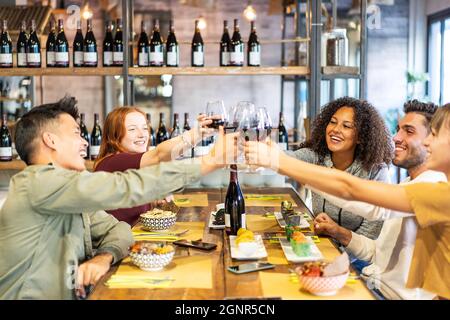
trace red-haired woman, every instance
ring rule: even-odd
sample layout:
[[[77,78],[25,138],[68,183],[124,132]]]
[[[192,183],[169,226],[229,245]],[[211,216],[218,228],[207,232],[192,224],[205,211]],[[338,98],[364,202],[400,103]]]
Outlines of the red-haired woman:
[[[205,116],[198,116],[199,126],[190,130],[175,138],[166,141],[160,144],[154,149],[147,151],[147,147],[149,140],[149,132],[145,115],[142,111],[134,107],[121,107],[115,109],[107,115],[104,126],[103,133],[103,137],[98,158],[95,163],[94,170],[112,172],[139,168],[156,164],[165,161],[173,160],[201,140],[201,135],[210,129],[200,129],[211,123],[211,120],[207,120]],[[150,210],[150,204],[140,206],[131,208],[123,208],[107,211],[121,221],[124,221],[132,225],[136,223],[140,214]]]

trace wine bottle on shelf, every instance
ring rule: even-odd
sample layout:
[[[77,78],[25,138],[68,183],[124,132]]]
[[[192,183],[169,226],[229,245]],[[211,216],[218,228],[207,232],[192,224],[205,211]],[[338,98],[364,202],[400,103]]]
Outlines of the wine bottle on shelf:
[[[160,67],[164,65],[164,50],[163,41],[161,37],[159,26],[159,21],[160,20],[156,19],[154,21],[154,25],[152,34],[149,46],[149,65],[152,66]]]
[[[97,45],[95,37],[92,28],[92,19],[88,19],[87,22],[87,31],[84,40],[84,46],[83,65],[87,67],[97,67],[98,63],[98,58]]]
[[[0,38],[0,68],[12,68],[13,66],[13,49],[12,42],[10,36],[8,32],[7,20],[3,20],[2,24],[2,28]]]
[[[145,67],[149,66],[149,40],[147,34],[145,30],[146,28],[145,21],[141,20],[141,31],[138,43],[138,66],[143,67]]]
[[[261,56],[261,49],[256,32],[256,29],[254,21],[251,21],[251,31],[248,42],[247,51],[247,62],[248,66],[260,66]]]
[[[243,194],[238,181],[237,165],[230,165],[230,180],[225,199],[225,221],[226,233],[229,235],[237,235],[238,230],[241,228],[246,228],[246,222],[245,203]]]
[[[230,56],[231,42],[228,29],[228,21],[224,19],[224,24],[223,22],[224,28],[223,33],[220,44],[220,66],[229,66]]]
[[[58,33],[56,38],[55,55],[55,66],[58,67],[69,67],[69,47],[68,42],[65,35],[64,28],[64,20],[59,18],[58,23]]]
[[[184,113],[184,120],[183,131],[189,131],[191,128],[189,122],[189,113]]]
[[[174,21],[170,20],[169,32],[166,43],[166,66],[169,67],[178,67],[179,65],[179,47],[175,34],[173,22]]]
[[[169,139],[169,137],[167,129],[165,123],[165,115],[162,111],[160,114],[160,120],[158,130],[156,134],[156,143],[157,145]]]
[[[36,32],[36,23],[34,19],[31,21],[30,34],[28,39],[27,48],[27,66],[29,67],[36,68],[40,68],[41,66],[41,48],[39,39]]]
[[[156,140],[155,135],[151,122],[151,115],[148,113],[146,113],[147,124],[149,132],[149,136],[148,149],[150,149],[156,147]]]
[[[283,150],[287,150],[288,148],[288,134],[286,128],[284,124],[284,117],[282,112],[280,112],[279,115],[278,135],[278,139],[279,147]]]
[[[191,49],[191,65],[194,67],[203,67],[204,65],[204,45],[203,41],[198,24],[199,24],[199,20],[195,20],[195,31],[192,42]]]
[[[54,20],[50,21],[50,32],[47,39],[46,46],[46,66],[49,67],[55,67],[55,61],[56,41],[56,36],[55,25]]]
[[[170,137],[171,139],[176,137],[180,135],[181,135],[181,130],[179,124],[179,117],[178,113],[174,113],[174,118],[172,131]]]
[[[103,66],[106,67],[113,66],[113,42],[114,42],[112,34],[112,23],[113,22],[109,21],[106,24],[106,28],[105,35],[103,43]]]
[[[26,23],[27,22],[23,21],[21,23],[19,36],[18,37],[16,49],[17,51],[17,67],[27,67],[27,53],[26,55],[27,48],[28,36],[26,32]]]
[[[7,124],[7,114],[3,113],[2,121],[2,125],[0,131],[0,161],[12,161],[12,141],[10,133]]]
[[[85,124],[85,115],[86,114],[82,113],[80,115],[80,134],[83,139],[87,141],[88,145],[86,152],[86,156],[87,157],[83,158],[87,160],[90,159],[90,152],[89,147],[90,143],[90,139],[88,130]]]
[[[117,19],[116,26],[116,30],[113,45],[113,65],[116,66],[123,66],[123,53],[124,49],[123,42],[123,33],[122,29],[123,27],[122,23],[122,19]]]
[[[90,138],[90,145],[89,150],[91,160],[95,160],[98,156],[99,155],[100,147],[102,139],[102,132],[101,127],[99,121],[99,115],[98,113],[94,113],[94,125]]]
[[[189,113],[184,113],[184,120],[183,131],[187,131],[191,130],[191,127],[189,121]],[[193,146],[192,148],[189,152],[189,150],[185,151],[184,156],[186,158],[193,158],[195,155],[195,149]]]
[[[230,61],[230,65],[233,66],[243,66],[244,62],[244,44],[241,38],[238,19],[234,19],[234,30],[233,35],[231,40]]]
[[[73,43],[73,66],[76,67],[81,67],[83,66],[84,46],[84,42],[82,32],[81,21],[77,19],[77,29],[75,37]]]

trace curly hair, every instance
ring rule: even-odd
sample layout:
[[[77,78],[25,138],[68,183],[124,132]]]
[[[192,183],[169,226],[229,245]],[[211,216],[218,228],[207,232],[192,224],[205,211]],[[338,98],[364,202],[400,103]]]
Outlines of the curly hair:
[[[438,106],[431,102],[429,103],[421,102],[415,99],[409,101],[404,104],[404,106],[403,110],[405,114],[408,113],[412,112],[420,114],[425,117],[426,121],[425,120],[424,125],[428,128],[430,128],[431,121],[434,115],[438,108]]]
[[[355,124],[357,136],[359,143],[356,147],[355,151],[354,160],[359,160],[365,170],[369,171],[372,169],[378,168],[384,164],[389,165],[393,158],[393,145],[389,131],[378,111],[369,102],[349,97],[343,97],[326,104],[314,121],[310,139],[302,144],[300,148],[310,148],[318,155],[320,163],[324,163],[325,156],[330,155],[326,140],[326,128],[332,117],[340,108],[345,107],[353,108],[355,115]]]

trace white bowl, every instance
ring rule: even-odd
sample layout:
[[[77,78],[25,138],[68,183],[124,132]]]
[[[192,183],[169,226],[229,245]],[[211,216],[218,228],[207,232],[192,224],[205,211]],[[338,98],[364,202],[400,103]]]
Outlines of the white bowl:
[[[172,250],[174,251],[168,253],[162,254],[146,254],[130,252],[130,257],[132,262],[141,269],[145,271],[157,271],[161,270],[172,261],[176,250]]]
[[[143,229],[151,231],[158,230],[167,230],[171,228],[175,223],[177,218],[177,214],[175,213],[169,217],[148,217],[144,212],[142,215],[141,213],[139,220],[142,225]]]
[[[315,295],[320,296],[331,296],[336,294],[346,283],[349,273],[349,272],[343,274],[329,277],[312,277],[308,276],[298,275],[300,286],[307,291]]]

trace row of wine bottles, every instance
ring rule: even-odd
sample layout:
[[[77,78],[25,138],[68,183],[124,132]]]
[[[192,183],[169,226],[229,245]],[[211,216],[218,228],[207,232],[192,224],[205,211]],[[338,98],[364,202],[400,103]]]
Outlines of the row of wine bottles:
[[[145,21],[141,25],[141,32],[138,42],[138,67],[161,67],[165,65],[169,67],[179,67],[180,49],[176,37],[172,20],[170,24],[170,30],[165,43],[159,29],[159,21],[155,20],[151,38],[146,34]],[[73,44],[73,67],[97,67],[99,59],[96,39],[93,32],[92,19],[87,19],[87,32],[83,38],[81,22],[77,20],[77,29]],[[40,68],[42,63],[40,42],[36,32],[35,20],[31,20],[29,35],[26,31],[26,22],[23,20],[17,43],[17,66]],[[50,21],[50,33],[47,38],[46,49],[46,67],[69,67],[70,63],[69,45],[64,30],[64,21],[59,18],[56,32],[54,21]],[[244,66],[244,43],[239,32],[239,20],[234,19],[234,31],[231,39],[228,30],[228,22],[224,20],[224,29],[220,44],[220,66]],[[113,29],[111,20],[107,22],[105,36],[103,43],[103,67],[123,66],[123,43],[122,20],[117,18],[115,34],[113,38]],[[11,39],[8,32],[7,21],[3,19],[0,40],[0,68],[13,68],[13,48]],[[205,63],[205,46],[196,19],[195,24],[195,31],[191,46],[191,65],[195,67],[203,67]],[[247,47],[247,66],[260,66],[261,60],[261,50],[253,20]]]
[[[29,35],[26,31],[26,21],[22,22],[21,29],[17,43],[17,67],[29,67],[40,68],[42,63],[40,42],[36,32],[36,25],[34,20],[32,20]],[[92,20],[87,20],[87,31],[85,37],[83,38],[81,27],[81,22],[77,20],[77,30],[73,44],[73,65],[76,67],[96,67],[98,63],[97,43],[92,28]],[[50,33],[48,36],[46,44],[46,67],[69,67],[70,63],[69,52],[69,45],[64,30],[64,23],[62,19],[58,19],[58,30],[56,31],[54,22],[50,21]],[[117,18],[115,36],[112,35],[112,22],[107,22],[105,37],[103,43],[103,66],[123,66],[123,48],[122,20]],[[0,37],[0,68],[9,68],[13,67],[13,48],[11,39],[8,32],[7,21],[3,19]]]

